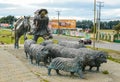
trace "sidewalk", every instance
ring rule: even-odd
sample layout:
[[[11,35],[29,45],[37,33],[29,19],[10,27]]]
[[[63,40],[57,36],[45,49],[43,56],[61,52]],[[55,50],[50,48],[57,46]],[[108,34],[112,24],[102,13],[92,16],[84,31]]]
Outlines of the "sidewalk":
[[[30,72],[30,70],[25,67],[23,63],[16,58],[14,58],[16,57],[6,51],[2,49],[0,49],[0,82],[40,82],[40,81],[35,75]]]

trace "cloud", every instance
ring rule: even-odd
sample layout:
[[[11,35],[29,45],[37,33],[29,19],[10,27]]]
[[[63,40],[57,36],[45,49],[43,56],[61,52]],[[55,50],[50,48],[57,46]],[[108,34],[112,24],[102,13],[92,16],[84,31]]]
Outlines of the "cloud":
[[[0,9],[3,8],[15,7],[17,6],[17,5],[5,3],[0,3]]]
[[[120,0],[101,0],[99,1],[104,2],[105,5],[114,6],[115,6],[120,4]]]
[[[110,17],[117,16],[115,17],[120,16],[120,8],[116,9],[108,9],[103,11],[102,13],[104,16],[105,17]]]
[[[52,8],[56,8],[54,7],[61,8],[69,8],[70,9],[71,8],[76,9],[87,8],[91,8],[93,6],[88,4],[88,3],[85,4],[77,2],[73,1],[75,2],[62,3],[61,4],[57,2],[55,3],[42,3],[30,4],[33,6],[40,6],[38,7],[42,6]]]
[[[54,18],[57,17],[57,13],[56,11],[60,10],[60,17],[62,18],[66,17],[64,18],[68,18],[85,19],[91,19],[89,20],[93,19],[94,11],[93,13],[94,4],[94,0],[0,0],[0,16],[14,15],[17,16],[30,15],[32,16],[37,9],[46,8],[48,10],[49,14],[48,14],[51,18],[54,17]],[[104,7],[102,7],[101,12],[101,18],[109,17],[113,17],[120,16],[119,13],[120,9],[119,9],[120,7],[119,2],[120,4],[120,0],[99,0],[103,2],[104,2]]]

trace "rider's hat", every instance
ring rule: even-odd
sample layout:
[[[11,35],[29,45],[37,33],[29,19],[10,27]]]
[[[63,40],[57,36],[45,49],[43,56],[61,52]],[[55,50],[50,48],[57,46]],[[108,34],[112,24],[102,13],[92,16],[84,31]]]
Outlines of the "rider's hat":
[[[40,15],[42,11],[45,11],[45,14],[49,14],[48,13],[47,9],[40,9],[39,13]]]

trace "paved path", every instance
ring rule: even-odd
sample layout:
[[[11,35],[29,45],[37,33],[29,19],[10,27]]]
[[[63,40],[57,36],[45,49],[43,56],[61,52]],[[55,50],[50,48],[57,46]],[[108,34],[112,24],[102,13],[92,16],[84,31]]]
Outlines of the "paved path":
[[[0,49],[0,82],[40,82],[40,80],[31,72],[30,71],[30,70],[25,67],[23,63],[16,58],[14,58],[16,57],[6,51],[2,49]]]

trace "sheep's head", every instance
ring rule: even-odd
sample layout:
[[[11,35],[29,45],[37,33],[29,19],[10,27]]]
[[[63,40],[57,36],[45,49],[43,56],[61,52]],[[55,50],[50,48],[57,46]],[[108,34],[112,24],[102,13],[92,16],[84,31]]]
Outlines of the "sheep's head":
[[[106,52],[100,51],[102,52],[98,52],[95,57],[95,60],[100,63],[106,63],[107,61],[107,56],[108,56]]]

